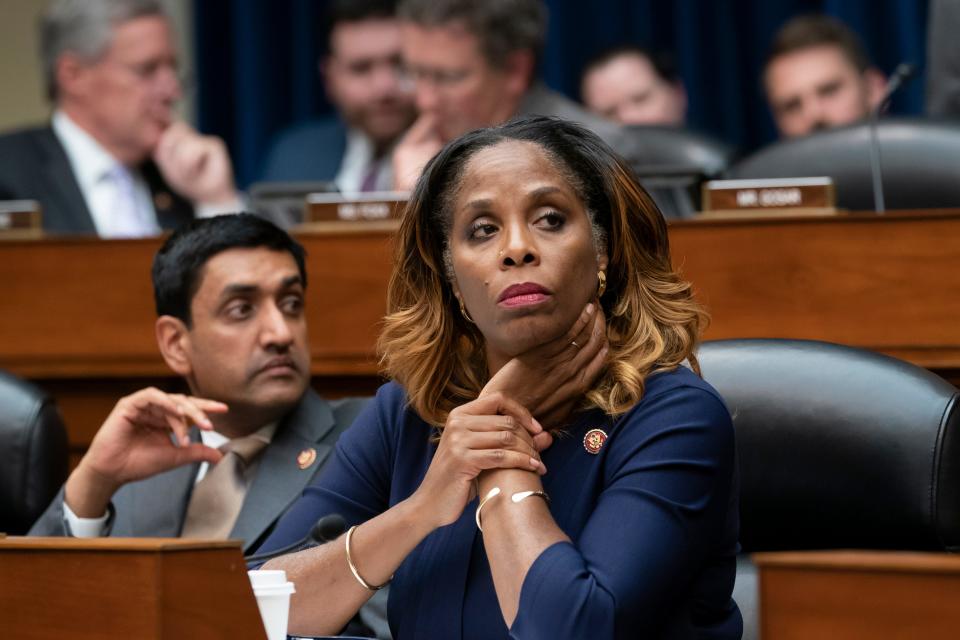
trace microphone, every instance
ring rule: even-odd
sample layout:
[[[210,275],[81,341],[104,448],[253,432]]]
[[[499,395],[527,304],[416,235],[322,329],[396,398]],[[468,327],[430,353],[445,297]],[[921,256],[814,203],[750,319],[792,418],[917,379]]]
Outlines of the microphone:
[[[317,546],[338,538],[346,529],[346,520],[339,514],[333,513],[321,517],[313,526],[305,537],[293,543],[271,551],[245,556],[246,565],[260,564],[279,556]]]
[[[880,147],[878,137],[878,125],[879,117],[889,104],[893,96],[916,72],[916,66],[910,63],[903,63],[899,64],[891,75],[883,95],[880,101],[875,108],[871,110],[869,118],[871,170],[875,211],[879,214],[885,213],[885,204],[883,191]]]

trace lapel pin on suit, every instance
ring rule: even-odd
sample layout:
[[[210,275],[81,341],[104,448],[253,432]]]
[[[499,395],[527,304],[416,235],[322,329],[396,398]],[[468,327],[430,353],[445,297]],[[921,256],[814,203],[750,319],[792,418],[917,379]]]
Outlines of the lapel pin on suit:
[[[598,454],[608,437],[605,431],[598,428],[588,430],[583,439],[583,446],[587,452],[594,455]]]
[[[154,206],[157,211],[166,210],[171,208],[173,204],[173,198],[171,194],[165,191],[159,191],[153,195]]]
[[[311,447],[303,450],[299,453],[296,460],[299,467],[302,470],[309,468],[315,461],[317,457],[317,453],[315,449]]]

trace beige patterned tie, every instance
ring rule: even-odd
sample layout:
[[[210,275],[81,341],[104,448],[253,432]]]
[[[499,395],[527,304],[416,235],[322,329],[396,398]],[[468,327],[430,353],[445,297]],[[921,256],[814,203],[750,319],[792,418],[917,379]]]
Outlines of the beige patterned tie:
[[[194,488],[188,507],[182,532],[182,537],[195,538],[226,539],[232,530],[241,509],[246,491],[245,470],[269,442],[261,436],[254,435],[233,439],[219,448],[225,454],[220,462],[209,468],[207,474]]]

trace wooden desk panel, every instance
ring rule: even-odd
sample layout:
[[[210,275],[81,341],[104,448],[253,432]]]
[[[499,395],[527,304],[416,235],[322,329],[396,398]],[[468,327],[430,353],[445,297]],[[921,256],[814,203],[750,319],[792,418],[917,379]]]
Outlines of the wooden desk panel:
[[[264,640],[266,636],[249,580],[238,540],[222,541],[110,538],[93,539],[0,537],[0,629],[4,638],[27,640],[47,640],[67,638],[82,640],[126,639],[165,640],[192,638],[235,640]]]
[[[930,211],[877,216],[864,214],[827,218],[771,219],[707,221],[675,224],[670,231],[674,259],[710,310],[714,320],[705,338],[783,337],[825,340],[880,351],[932,369],[956,369],[960,363],[960,279],[956,267],[960,262],[960,211]]]
[[[845,640],[902,639],[946,640],[958,637],[960,626],[960,557],[946,554],[896,552],[826,551],[822,552],[793,552],[754,554],[759,576],[760,634],[764,640],[804,640],[812,638],[841,638]]]
[[[4,283],[0,306],[0,366],[33,379],[166,376],[170,374],[157,351],[153,329],[155,314],[149,270],[161,240],[102,241],[86,239],[33,242],[12,241],[0,244],[0,282]],[[308,251],[308,274],[307,305],[312,347],[312,372],[319,375],[375,374],[373,347],[385,306],[386,283],[390,270],[390,232],[379,231],[306,235],[299,236]]]
[[[960,211],[928,211],[869,216],[694,221],[674,223],[670,230],[674,259],[709,308],[713,319],[705,338],[772,337],[820,339],[881,351],[930,368],[957,383],[960,367]],[[117,398],[147,384],[168,386],[174,383],[157,352],[153,334],[154,313],[149,271],[159,240],[100,241],[51,239],[39,242],[15,241],[0,243],[0,366],[34,380],[55,394],[69,425],[74,456],[81,453]],[[369,393],[379,384],[374,348],[378,325],[384,313],[392,231],[381,226],[367,230],[334,227],[323,232],[297,234],[308,253],[307,305],[315,386],[330,396]]]

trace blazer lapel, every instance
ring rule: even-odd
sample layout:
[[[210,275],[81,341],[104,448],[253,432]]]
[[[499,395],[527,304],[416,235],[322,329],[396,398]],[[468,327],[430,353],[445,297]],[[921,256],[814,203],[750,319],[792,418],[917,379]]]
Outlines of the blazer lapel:
[[[41,173],[39,178],[45,197],[55,205],[43,210],[44,228],[56,231],[69,231],[74,233],[97,234],[94,222],[68,160],[65,151],[51,128],[41,129],[37,140],[42,163]],[[56,218],[47,218],[55,211],[60,213]]]
[[[332,445],[320,440],[335,427],[334,417],[330,406],[309,389],[297,407],[279,426],[271,443],[261,455],[254,480],[248,491],[231,536],[245,540],[245,551],[250,551],[294,501],[300,496],[332,451]],[[305,468],[301,467],[300,454],[311,450],[316,454]]]
[[[173,230],[189,222],[194,217],[194,208],[190,202],[173,191],[165,182],[158,168],[151,160],[141,166],[141,173],[150,190],[153,204],[159,226],[165,230]]]

